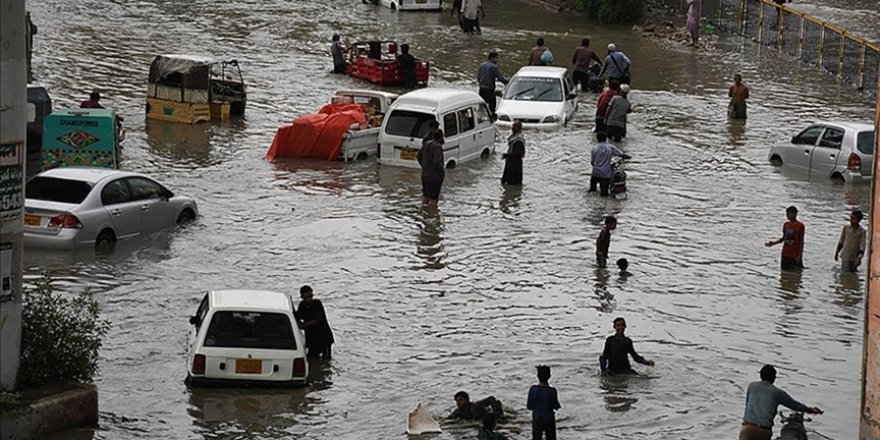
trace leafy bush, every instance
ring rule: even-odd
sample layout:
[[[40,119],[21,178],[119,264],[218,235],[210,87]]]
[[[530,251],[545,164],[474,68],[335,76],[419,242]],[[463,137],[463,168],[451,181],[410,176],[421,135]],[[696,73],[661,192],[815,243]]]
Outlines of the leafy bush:
[[[577,0],[578,7],[589,17],[597,20],[602,23],[624,23],[637,21],[643,17],[645,9],[645,0]]]
[[[99,317],[100,311],[99,305],[88,289],[72,296],[55,291],[51,280],[45,275],[30,288],[25,288],[23,296],[21,361],[18,380],[21,387],[32,387],[52,382],[65,381],[92,382],[98,369],[98,352],[102,345],[101,338],[107,334],[110,324]]]
[[[14,393],[0,392],[0,415],[3,415],[22,405],[18,394]]]

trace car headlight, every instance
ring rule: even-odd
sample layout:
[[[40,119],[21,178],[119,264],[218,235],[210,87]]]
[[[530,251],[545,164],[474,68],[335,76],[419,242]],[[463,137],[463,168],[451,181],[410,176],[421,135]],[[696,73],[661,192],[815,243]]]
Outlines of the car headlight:
[[[545,117],[542,121],[544,123],[558,123],[560,120],[559,116],[555,115]]]
[[[499,114],[498,116],[498,120],[505,121],[510,121],[510,119],[509,115],[503,114]]]

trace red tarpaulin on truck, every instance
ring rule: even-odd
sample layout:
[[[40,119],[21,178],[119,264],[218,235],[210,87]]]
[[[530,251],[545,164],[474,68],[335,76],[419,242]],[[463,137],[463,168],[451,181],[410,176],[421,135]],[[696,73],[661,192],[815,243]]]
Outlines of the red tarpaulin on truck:
[[[294,120],[292,125],[285,125],[279,128],[265,159],[272,160],[279,157],[294,157],[315,158],[327,160],[337,160],[340,153],[343,135],[348,131],[353,124],[364,125],[367,121],[362,107],[358,104],[327,104],[316,114],[305,115]]]

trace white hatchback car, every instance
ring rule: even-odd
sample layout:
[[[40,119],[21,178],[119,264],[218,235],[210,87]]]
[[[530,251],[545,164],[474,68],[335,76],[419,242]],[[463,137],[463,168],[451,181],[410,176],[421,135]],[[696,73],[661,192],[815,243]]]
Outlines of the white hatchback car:
[[[522,121],[524,127],[535,128],[556,128],[566,124],[572,118],[578,106],[577,91],[570,75],[564,67],[542,66],[526,66],[519,69],[505,88],[496,110],[497,117],[496,124],[508,127],[516,120]]]
[[[24,245],[30,247],[69,249],[81,245],[107,246],[119,240],[160,230],[195,219],[198,213],[197,204],[192,198],[176,195],[156,181],[142,174],[106,168],[82,167],[61,167],[45,171],[28,180],[26,185],[24,229]]]
[[[202,300],[196,312],[189,321],[192,326],[188,339],[187,350],[187,374],[186,383],[193,386],[228,386],[232,387],[251,386],[263,387],[274,386],[302,386],[307,384],[308,366],[305,350],[305,338],[295,319],[292,301],[289,296],[279,292],[252,290],[218,290],[208,292]]]
[[[808,172],[811,175],[816,175],[848,182],[867,182],[872,180],[874,140],[875,134],[873,125],[861,123],[836,121],[812,124],[786,142],[771,146],[768,158],[771,164]]]

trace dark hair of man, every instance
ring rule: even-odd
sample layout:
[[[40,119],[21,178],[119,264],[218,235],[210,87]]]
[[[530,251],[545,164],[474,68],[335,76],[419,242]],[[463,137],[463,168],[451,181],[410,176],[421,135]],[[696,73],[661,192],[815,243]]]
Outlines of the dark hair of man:
[[[609,81],[609,88],[613,90],[619,90],[621,85],[619,80],[614,79]]]
[[[864,217],[864,213],[860,210],[853,210],[852,213],[853,217],[854,215],[858,221],[864,220],[863,219]]]
[[[786,209],[786,213],[792,212],[797,213],[798,211],[798,210],[794,205],[790,206]]]
[[[90,93],[90,99],[96,101],[100,100],[101,97],[99,92],[98,91],[94,91]]]
[[[617,219],[613,216],[606,216],[604,220],[605,225],[608,225],[617,223]]]
[[[543,37],[538,37],[536,40],[536,42],[538,46],[542,46],[544,45],[544,41]]]
[[[300,289],[300,293],[301,295],[306,293],[313,292],[313,291],[310,285],[303,285]]]
[[[432,139],[438,141],[442,143],[444,140],[444,135],[442,131],[438,130],[439,131],[434,132],[432,136]]]
[[[613,324],[614,325],[615,325],[620,321],[624,323],[625,325],[625,319],[622,317],[618,317],[614,319]]]
[[[408,44],[402,44],[400,48],[401,48],[401,52],[404,54],[408,54],[410,48]]]
[[[493,50],[488,53],[488,55],[487,59],[491,60],[498,57],[499,56],[498,52]]]
[[[621,258],[617,260],[617,266],[622,270],[626,270],[628,267],[628,260],[625,258]]]
[[[470,401],[468,393],[464,391],[458,391],[454,396],[455,399],[462,398],[467,401]]]
[[[340,40],[340,38],[339,34],[334,34],[332,37],[332,41],[335,42]]]
[[[541,365],[537,366],[537,376],[540,381],[546,381],[550,379],[551,375],[551,371],[549,366],[546,366]]]
[[[607,136],[604,131],[603,133],[602,131],[596,133],[596,138],[599,143],[604,142],[607,140]]]
[[[764,365],[760,371],[760,378],[764,381],[770,382],[771,383],[775,382],[776,376],[777,374],[776,370],[773,366],[768,364],[769,365]]]
[[[588,38],[583,38],[582,41],[581,45],[585,47],[588,47],[590,44],[590,39]]]

